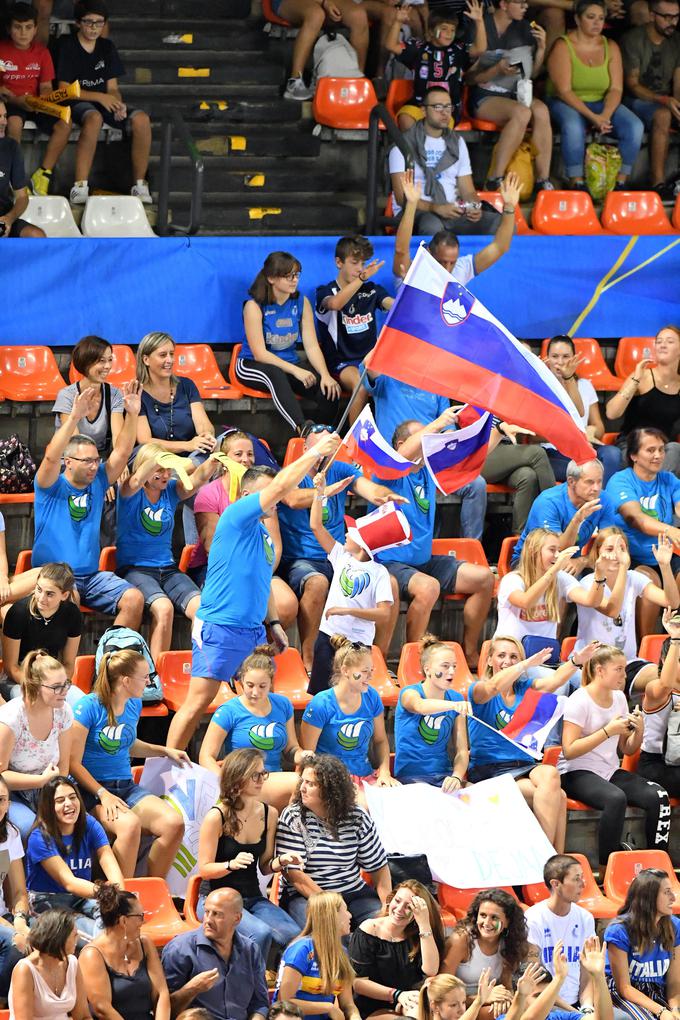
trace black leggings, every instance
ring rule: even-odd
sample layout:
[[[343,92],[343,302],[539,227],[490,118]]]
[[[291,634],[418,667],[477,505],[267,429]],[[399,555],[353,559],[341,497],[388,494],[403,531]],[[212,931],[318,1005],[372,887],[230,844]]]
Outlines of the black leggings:
[[[330,679],[333,672],[333,665],[335,652],[331,644],[331,639],[326,633],[319,631],[315,642],[313,654],[313,661],[307,694],[314,695],[328,689],[330,685]]]
[[[578,770],[561,774],[562,786],[568,797],[578,800],[602,811],[599,823],[599,863],[605,866],[611,853],[620,849],[627,804],[642,808],[646,816],[645,827],[647,848],[668,848],[671,809],[667,792],[664,788],[634,773],[618,769],[608,782],[592,771]]]
[[[665,788],[670,797],[680,797],[680,767],[665,764],[663,755],[659,753],[653,753],[642,751],[640,757],[637,773],[646,779],[659,784]]]
[[[302,396],[316,405],[311,415],[314,421],[323,424],[334,424],[337,418],[338,404],[337,399],[328,399],[321,390],[317,374],[315,386],[307,388],[296,378],[276,365],[261,363],[252,359],[240,358],[236,360],[235,377],[247,387],[269,393],[279,414],[284,418],[293,432],[298,432],[306,419],[297,396]],[[297,366],[313,371],[305,362],[300,361]]]

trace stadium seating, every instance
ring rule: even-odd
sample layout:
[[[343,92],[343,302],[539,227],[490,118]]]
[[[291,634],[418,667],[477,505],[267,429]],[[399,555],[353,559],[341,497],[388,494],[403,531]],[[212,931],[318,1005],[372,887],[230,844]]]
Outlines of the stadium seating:
[[[418,642],[406,642],[402,648],[397,673],[398,683],[401,688],[414,684],[422,682],[423,676],[420,666],[420,646]],[[453,688],[462,694],[466,694],[469,686],[473,681],[463,650],[459,643],[446,640],[445,644],[452,649],[456,658],[456,667]]]
[[[478,893],[489,887],[483,887],[461,888],[452,886],[441,882],[438,887],[438,899],[440,906],[449,910],[459,919],[465,916],[470,905]],[[526,905],[519,900],[511,886],[494,886],[494,888],[500,888],[515,899],[526,910]]]
[[[546,235],[600,235],[604,233],[602,226],[599,221],[590,194],[584,191],[554,191],[540,190],[536,196],[531,215],[531,224],[534,230]]]
[[[0,493],[0,505],[7,504],[30,504],[35,502],[35,495],[33,491],[28,493]]]
[[[561,752],[561,746],[552,746],[544,749],[543,764],[556,766]],[[588,811],[592,810],[588,805],[580,801],[571,798],[567,798],[567,809],[573,811]]]
[[[465,538],[439,538],[433,540],[432,555],[452,556],[465,562],[485,567],[489,566],[487,558],[480,540]],[[451,593],[444,596],[445,600],[463,601],[467,598],[467,594],[459,594]]]
[[[131,348],[126,345],[117,345],[112,345],[113,361],[112,367],[106,380],[109,384],[120,388],[124,383],[136,379],[136,358]],[[69,382],[74,383],[83,378],[71,363],[69,370]]]
[[[529,226],[519,204],[515,205],[515,213],[514,217],[516,230],[518,235],[528,235],[534,233]],[[502,213],[503,205],[503,200],[500,192],[494,191],[478,191],[480,200],[486,201]]]
[[[635,369],[637,364],[644,358],[651,356],[653,360],[654,342],[654,337],[621,337],[617,345],[614,368],[616,374],[621,380],[625,380]],[[645,354],[646,350],[650,354]]]
[[[588,860],[583,854],[571,852],[570,856],[574,857],[582,867],[584,879],[584,891],[578,902],[579,906],[587,910],[597,919],[610,919],[617,915],[617,904],[603,895],[598,886]],[[549,891],[543,882],[522,886],[522,894],[523,902],[530,906],[543,901],[549,897]]]
[[[272,5],[271,0],[262,0],[262,12],[266,20],[274,24],[289,28],[290,27],[290,23],[280,17],[274,11]]]
[[[288,441],[283,462],[283,468],[297,460],[304,453],[304,439],[301,437],[293,437]],[[349,459],[346,447],[340,446],[335,456],[335,461],[339,461],[345,463],[352,463]]]
[[[153,877],[149,878],[125,878],[125,889],[137,896],[145,916],[141,931],[158,947],[164,947],[174,936],[192,931],[199,926],[182,919],[174,905],[166,883],[162,878]]]
[[[673,233],[673,229],[664,209],[660,196],[654,191],[610,191],[606,196],[601,218],[603,227],[612,233],[624,235],[650,235]]]
[[[622,385],[622,381],[610,372],[605,360],[598,342],[592,338],[573,338],[576,353],[583,359],[577,369],[577,374],[581,377],[588,379],[596,390],[605,391],[618,391]],[[541,357],[545,360],[550,337],[542,342]]]
[[[287,696],[296,710],[303,710],[312,698],[307,692],[309,678],[299,651],[295,648],[290,647],[283,652],[275,656],[276,671],[274,676],[273,685],[273,692]]]
[[[80,238],[82,235],[75,222],[71,208],[66,198],[62,196],[42,196],[30,195],[27,210],[21,215],[24,220],[42,229],[48,237],[75,238]]]
[[[161,653],[157,660],[156,665],[163,689],[164,701],[170,710],[177,711],[187,698],[191,673],[191,650],[187,651],[170,651]],[[234,696],[227,684],[221,683],[216,696],[207,708],[206,713],[211,714],[222,704]]]
[[[16,402],[54,402],[59,391],[67,385],[60,373],[52,350],[46,346],[0,346],[0,388],[7,399]]]
[[[640,658],[655,663],[659,663],[662,647],[664,642],[667,638],[667,634],[654,634],[643,637],[640,643],[639,652]]]
[[[183,911],[185,920],[193,927],[198,927],[201,923],[197,915],[197,910],[200,893],[201,878],[199,874],[195,874],[189,877],[186,890]]]
[[[76,657],[72,682],[77,687],[85,694],[90,693],[94,681],[95,671],[95,655],[80,655]],[[141,713],[142,718],[160,718],[168,716],[168,706],[162,702],[155,703],[143,705]]]
[[[257,399],[270,399],[270,392],[261,391],[245,386],[237,379],[235,372],[236,361],[240,355],[242,344],[235,344],[232,350],[228,371],[229,381],[232,387],[239,390],[245,396]]]
[[[133,196],[116,195],[112,196],[93,196],[88,198],[81,223],[83,236],[105,238],[120,237],[136,238],[157,236],[151,228],[143,205],[140,199]]]
[[[242,390],[227,383],[219,368],[213,352],[208,344],[178,344],[175,353],[175,371],[178,376],[184,376],[192,379],[196,385],[202,398],[222,400],[231,399],[240,399],[243,395]]]
[[[370,113],[378,101],[372,82],[366,78],[349,78],[321,77],[317,83],[312,108],[314,118],[317,123],[337,130],[368,130]]]
[[[393,79],[389,85],[386,99],[384,104],[395,121],[400,108],[411,100],[413,96],[413,79]]]
[[[676,198],[673,211],[672,218],[672,225],[676,231],[680,231],[680,193]]]
[[[395,707],[398,701],[400,690],[390,675],[382,652],[375,644],[372,648],[373,672],[370,683],[379,695],[385,707]]]
[[[499,580],[512,570],[512,560],[515,548],[520,536],[507,536],[502,542],[497,565]]]
[[[676,898],[673,910],[674,915],[680,914],[680,884],[676,876],[668,853],[661,850],[634,850],[630,851],[618,851],[611,853],[608,860],[604,877],[604,892],[607,898],[617,904],[618,909],[623,905],[631,882],[642,869],[655,868],[666,872]]]
[[[194,551],[198,548],[198,544],[193,545],[185,545],[182,550],[178,565],[179,572],[187,573],[193,556]]]

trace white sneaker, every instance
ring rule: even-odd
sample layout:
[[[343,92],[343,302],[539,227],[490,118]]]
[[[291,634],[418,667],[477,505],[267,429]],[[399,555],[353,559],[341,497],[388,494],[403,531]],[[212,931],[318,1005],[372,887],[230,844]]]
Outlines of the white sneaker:
[[[289,78],[284,94],[284,98],[300,101],[310,100],[314,94],[312,89],[306,86],[302,77]]]
[[[85,205],[89,196],[89,187],[87,181],[76,181],[73,186],[70,193],[70,203],[76,205]]]
[[[152,198],[149,189],[148,184],[146,180],[138,180],[131,190],[130,194],[135,197],[137,197],[141,200],[143,204],[152,204]]]

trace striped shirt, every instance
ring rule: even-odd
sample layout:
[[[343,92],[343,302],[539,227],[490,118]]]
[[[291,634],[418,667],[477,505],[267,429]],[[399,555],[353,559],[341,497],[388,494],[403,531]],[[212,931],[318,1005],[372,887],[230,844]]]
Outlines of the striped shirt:
[[[279,818],[276,837],[276,855],[292,852],[298,853],[303,857],[305,873],[323,889],[346,893],[360,891],[364,885],[360,869],[370,872],[376,871],[387,864],[387,858],[373,821],[367,813],[358,807],[353,809],[346,820],[339,823],[337,839],[323,821],[310,811],[304,811],[305,817],[303,821],[301,804],[293,804],[286,807]],[[290,885],[283,874],[283,889]]]

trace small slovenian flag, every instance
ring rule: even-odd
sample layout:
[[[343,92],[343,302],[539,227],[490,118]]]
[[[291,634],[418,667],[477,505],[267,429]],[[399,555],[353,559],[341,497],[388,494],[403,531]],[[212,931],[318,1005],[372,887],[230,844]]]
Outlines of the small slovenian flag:
[[[492,415],[488,412],[484,412],[473,423],[454,432],[432,433],[424,434],[422,440],[423,459],[432,477],[440,491],[446,495],[453,493],[479,476],[487,454],[490,434],[492,426]]]
[[[344,438],[343,443],[347,448],[351,459],[382,479],[390,480],[405,476],[417,466],[396,452],[378,430],[370,408],[364,408]]]
[[[499,732],[505,737],[518,744],[531,754],[538,755],[542,750],[546,739],[555,724],[563,715],[566,700],[564,696],[541,692],[531,688],[525,694],[510,723]]]

